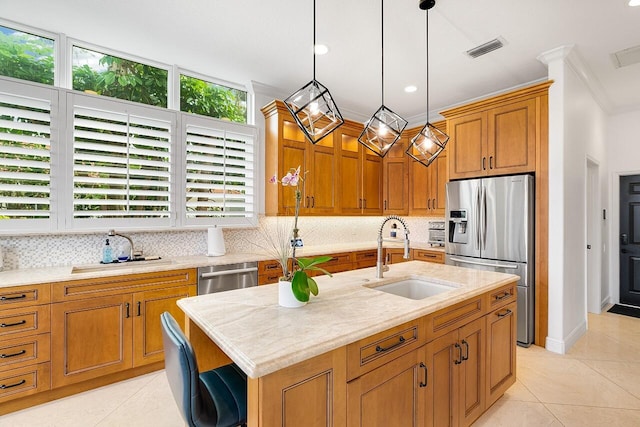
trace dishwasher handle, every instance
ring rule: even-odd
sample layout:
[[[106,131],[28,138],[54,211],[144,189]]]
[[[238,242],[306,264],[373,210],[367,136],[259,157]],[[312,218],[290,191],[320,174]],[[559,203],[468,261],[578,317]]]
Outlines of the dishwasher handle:
[[[207,278],[238,274],[255,272],[259,271],[257,267],[249,267],[247,268],[237,269],[225,270],[213,272],[209,272],[200,274],[200,279],[207,279]]]

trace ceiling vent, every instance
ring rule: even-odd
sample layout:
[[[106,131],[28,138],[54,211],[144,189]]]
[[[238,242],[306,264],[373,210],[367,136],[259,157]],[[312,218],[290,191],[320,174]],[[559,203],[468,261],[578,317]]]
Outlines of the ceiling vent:
[[[630,48],[619,51],[611,54],[612,59],[616,68],[624,67],[635,64],[640,63],[640,46],[636,46]]]
[[[476,58],[503,47],[506,44],[504,39],[501,37],[497,38],[476,47],[465,52],[467,55],[473,58]]]

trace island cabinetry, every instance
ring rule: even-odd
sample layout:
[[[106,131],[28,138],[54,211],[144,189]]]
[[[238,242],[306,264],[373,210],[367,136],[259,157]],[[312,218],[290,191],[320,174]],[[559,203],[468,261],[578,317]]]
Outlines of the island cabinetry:
[[[53,285],[52,324],[52,387],[61,387],[163,360],[160,320],[160,313],[169,310],[183,326],[184,315],[175,304],[178,299],[196,294],[196,271],[191,269],[153,273],[146,273],[70,281]]]
[[[443,264],[445,263],[444,256],[444,252],[440,251],[424,249],[412,249],[412,259],[417,260],[436,263]]]
[[[50,284],[41,285],[3,288],[0,292],[0,403],[31,395],[50,389]]]
[[[486,389],[487,407],[493,404],[516,380],[516,361],[515,346],[511,345],[517,338],[516,301],[497,309],[486,316],[486,341],[487,357],[486,380]]]
[[[409,143],[409,138],[403,135],[392,147],[383,159],[383,214],[388,215],[392,214],[399,215],[407,215],[409,210],[409,158],[405,153]]]
[[[445,204],[446,184],[448,180],[448,169],[447,150],[445,150],[427,167],[411,158],[409,161],[409,184],[410,191],[409,204],[409,215],[416,216],[444,216],[445,212]],[[447,133],[445,120],[433,124],[439,129]],[[409,131],[411,136],[415,136],[422,128],[416,128]]]
[[[314,145],[307,140],[282,101],[273,101],[262,109],[265,119],[265,166],[268,179],[275,173],[280,180],[291,168],[300,167],[300,172],[304,179],[299,186],[302,192],[301,213],[309,215],[326,215],[338,213],[338,165],[333,133]],[[267,215],[293,215],[295,211],[295,191],[291,188],[278,185],[267,184],[265,188],[265,211]]]

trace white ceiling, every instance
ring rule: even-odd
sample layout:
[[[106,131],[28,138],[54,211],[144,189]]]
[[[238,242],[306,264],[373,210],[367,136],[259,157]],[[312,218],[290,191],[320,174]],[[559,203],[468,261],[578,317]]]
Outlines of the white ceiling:
[[[287,95],[312,80],[312,0],[20,0],[0,0],[0,17],[134,55],[181,67],[225,80],[248,85],[253,81],[272,88],[274,94]],[[615,69],[610,54],[616,51],[640,45],[640,7],[628,7],[628,0],[439,0],[429,13],[430,83],[430,109],[432,113],[474,98],[546,78],[546,67],[536,59],[543,52],[565,45],[573,45],[585,64],[592,85],[602,94],[601,103],[611,113],[640,108],[640,64]],[[345,116],[359,121],[369,116],[381,105],[380,0],[317,0],[317,41],[330,47],[329,54],[317,58],[316,78],[328,87]],[[385,5],[385,105],[412,122],[422,121],[426,110],[425,79],[425,12],[418,9],[418,0],[386,0]],[[499,36],[507,41],[506,47],[472,60],[463,52]],[[409,84],[417,85],[418,92],[407,94],[402,89]]]

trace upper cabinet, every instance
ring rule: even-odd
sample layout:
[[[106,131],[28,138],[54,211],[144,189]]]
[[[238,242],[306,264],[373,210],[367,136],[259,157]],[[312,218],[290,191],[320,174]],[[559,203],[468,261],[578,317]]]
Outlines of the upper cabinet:
[[[448,162],[447,164],[448,149],[445,149],[436,159],[432,164],[427,167],[413,159],[409,159],[409,187],[410,191],[409,202],[409,215],[416,216],[444,216],[445,212],[445,200],[446,184],[448,180]],[[447,133],[445,120],[433,124],[439,129]],[[421,128],[416,128],[408,131],[409,139],[420,131]]]
[[[408,147],[409,142],[409,138],[403,134],[403,135],[392,147],[383,159],[383,214],[388,215],[392,214],[399,215],[405,215],[409,213],[409,159],[405,152]]]
[[[337,149],[334,143],[334,135],[328,135],[314,146],[306,139],[284,104],[280,101],[273,101],[262,109],[265,119],[265,167],[268,178],[274,174],[280,179],[291,169],[300,166],[300,172],[304,175],[304,179],[299,185],[302,197],[300,208],[300,214],[332,215],[338,213],[338,172]],[[265,183],[265,214],[270,215],[293,215],[295,208],[295,188]]]
[[[540,117],[542,106],[541,97],[546,96],[548,84],[538,85],[446,111],[441,113],[447,120],[447,127],[451,139],[448,145],[449,179],[459,179],[475,177],[533,172],[536,170],[536,148],[541,137],[541,122]]]

